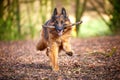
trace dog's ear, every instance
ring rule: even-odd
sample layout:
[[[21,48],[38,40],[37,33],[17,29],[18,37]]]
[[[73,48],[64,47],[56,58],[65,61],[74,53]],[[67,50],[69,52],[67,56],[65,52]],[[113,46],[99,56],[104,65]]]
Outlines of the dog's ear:
[[[52,15],[52,20],[54,20],[56,15],[58,14],[57,9],[58,8],[55,8]]]
[[[57,8],[55,8],[53,12],[52,19],[56,14],[57,16],[58,11],[57,13]]]
[[[66,18],[67,18],[67,16],[65,8],[62,8],[61,14]]]

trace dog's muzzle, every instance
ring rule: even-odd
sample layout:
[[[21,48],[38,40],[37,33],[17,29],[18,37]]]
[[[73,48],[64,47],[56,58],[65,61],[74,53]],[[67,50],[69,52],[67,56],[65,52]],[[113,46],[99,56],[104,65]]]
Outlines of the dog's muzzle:
[[[55,28],[59,36],[61,36],[63,33],[64,27],[55,26]]]

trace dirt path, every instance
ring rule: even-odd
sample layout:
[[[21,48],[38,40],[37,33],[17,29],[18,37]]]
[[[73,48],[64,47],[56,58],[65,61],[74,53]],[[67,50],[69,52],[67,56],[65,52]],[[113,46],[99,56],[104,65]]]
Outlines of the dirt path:
[[[59,55],[59,61],[60,71],[58,72],[54,72],[52,71],[50,66],[49,65],[49,60],[45,53],[45,51],[41,52],[35,50],[36,41],[29,40],[25,41],[24,41],[4,42],[0,41],[0,80],[120,80],[120,36],[114,36],[110,37],[104,37],[85,39],[72,39],[72,45],[75,52],[74,56],[70,57],[68,56],[63,52],[62,51]]]

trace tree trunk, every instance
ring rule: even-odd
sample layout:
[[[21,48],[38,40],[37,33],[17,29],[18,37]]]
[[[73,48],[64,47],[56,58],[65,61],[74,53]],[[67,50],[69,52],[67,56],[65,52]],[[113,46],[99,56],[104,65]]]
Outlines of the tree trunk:
[[[21,33],[21,29],[20,20],[20,9],[19,0],[15,0],[16,4],[16,18],[18,30],[18,34],[20,38]]]
[[[80,0],[76,0],[76,12],[75,16],[76,18],[76,22],[78,22],[81,18],[85,10],[86,5],[87,1],[88,0],[83,0],[83,2],[82,4]],[[80,27],[79,26],[81,25],[76,25],[76,27],[77,37],[79,35],[79,31]]]
[[[120,0],[109,0],[113,7],[113,9],[112,14],[111,12],[112,18],[109,20],[111,21],[110,26],[110,28],[114,34],[119,34],[120,36],[120,8],[119,3],[120,5]]]

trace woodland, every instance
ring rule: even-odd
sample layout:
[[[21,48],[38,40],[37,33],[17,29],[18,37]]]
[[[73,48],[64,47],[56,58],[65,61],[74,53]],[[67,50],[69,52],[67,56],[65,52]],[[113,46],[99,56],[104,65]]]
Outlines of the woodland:
[[[120,4],[120,0],[1,0],[0,3],[0,80],[120,80]],[[66,55],[64,51],[60,52],[58,57],[60,69],[58,72],[53,72],[49,64],[49,58],[45,55],[46,50],[42,51],[37,51],[36,49],[36,45],[40,37],[40,31],[44,23],[51,18],[52,13],[55,7],[59,10],[64,7],[65,8],[69,17],[71,22],[74,23],[80,21],[84,22],[83,23],[79,25],[74,26],[74,28],[72,34],[71,44],[74,51],[74,55],[70,57]]]

